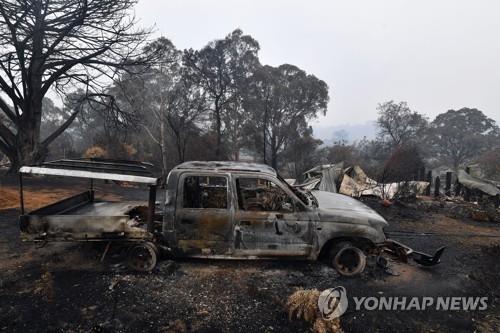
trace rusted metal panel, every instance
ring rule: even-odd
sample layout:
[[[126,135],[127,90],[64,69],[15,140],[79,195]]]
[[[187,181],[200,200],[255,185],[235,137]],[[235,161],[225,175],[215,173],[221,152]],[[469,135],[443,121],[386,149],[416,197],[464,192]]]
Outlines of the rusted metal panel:
[[[63,214],[63,213],[81,206],[91,201],[92,195],[91,191],[87,191],[80,193],[61,200],[51,204],[45,206],[30,212],[30,215],[48,215]]]
[[[152,236],[143,228],[139,227],[140,222],[146,220],[145,210],[147,207],[145,202],[136,201],[124,202],[90,202],[90,190],[62,200],[51,205],[43,207],[28,214],[20,217],[21,236],[23,240],[102,240],[111,238],[116,239],[148,239]]]
[[[147,202],[143,201],[129,201],[115,202],[99,201],[95,202],[89,203],[67,213],[69,215],[76,215],[99,216],[121,216],[126,215],[132,218],[131,213],[135,210],[136,212],[138,208],[142,208],[142,210],[147,210]],[[146,222],[146,214],[141,214],[145,216],[141,216],[142,220]]]
[[[30,241],[37,240],[68,241],[75,240],[86,240],[127,239],[148,239],[152,237],[145,229],[134,226],[129,216],[102,216],[80,215],[57,215],[43,216],[25,215],[20,217],[21,231],[21,239]]]
[[[314,246],[313,241],[314,226],[316,222],[311,220],[310,217],[295,213],[256,212],[237,211],[235,218],[236,223],[234,248],[235,246],[235,255],[284,256],[309,256]]]
[[[233,234],[233,195],[229,173],[215,172],[207,171],[203,172],[188,170],[182,170],[180,174],[175,177],[175,184],[168,183],[172,180],[170,175],[167,183],[176,187],[176,193],[169,192],[167,200],[175,209],[174,229],[175,233],[175,245],[179,255],[187,256],[210,255],[228,255],[232,252]],[[225,196],[220,198],[212,197],[209,201],[204,200],[208,193],[199,193],[201,201],[196,201],[196,205],[202,205],[197,208],[186,205],[185,200],[191,199],[186,193],[186,180],[194,178],[198,177],[206,180],[214,178],[225,180]],[[169,220],[170,209],[166,207],[165,214]],[[220,189],[211,194],[219,196],[222,194]],[[207,205],[214,205],[219,208],[201,208]],[[226,201],[217,205],[219,200]],[[170,196],[175,196],[175,201],[170,201],[174,199]]]
[[[270,175],[252,175],[237,173],[233,175],[233,187],[238,183],[240,194],[237,187],[234,191],[239,199],[236,206],[234,221],[235,225],[234,247],[236,256],[282,256],[305,257],[309,256],[314,246],[313,241],[314,228],[318,220],[315,213],[306,209],[287,185]],[[248,209],[256,206],[257,210]]]
[[[231,217],[228,210],[218,209],[185,209],[183,208],[176,213],[176,232],[180,250],[185,254],[228,254],[231,252],[233,235],[233,226]]]

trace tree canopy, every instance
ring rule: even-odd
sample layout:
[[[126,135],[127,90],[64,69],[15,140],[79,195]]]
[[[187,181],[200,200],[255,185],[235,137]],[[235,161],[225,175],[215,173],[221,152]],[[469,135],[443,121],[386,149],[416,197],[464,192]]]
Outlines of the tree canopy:
[[[90,98],[111,108],[113,105],[111,96],[105,92],[105,85],[122,71],[146,62],[140,46],[147,38],[149,32],[135,28],[135,21],[130,12],[136,0],[111,0],[107,1],[93,0],[5,0],[0,3],[0,87],[2,91],[0,98],[0,111],[6,115],[8,122],[0,122],[0,150],[7,155],[15,167],[21,163],[33,163],[45,157],[49,144],[62,133],[74,120],[79,112],[78,107],[50,134],[41,141],[40,126],[43,112],[42,101],[50,89],[55,90],[63,96],[78,88],[83,89],[85,98]]]
[[[431,148],[437,156],[443,159],[456,169],[460,166],[485,152],[493,147],[500,145],[500,134],[499,129],[494,120],[487,117],[484,113],[477,109],[469,108],[463,108],[459,110],[450,110],[437,116],[430,125],[430,133],[429,140]]]

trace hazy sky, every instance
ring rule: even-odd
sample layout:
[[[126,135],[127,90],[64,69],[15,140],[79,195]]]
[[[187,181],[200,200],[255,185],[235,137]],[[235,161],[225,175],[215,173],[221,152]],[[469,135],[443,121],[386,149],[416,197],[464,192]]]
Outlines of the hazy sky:
[[[476,107],[500,122],[500,1],[473,0],[465,1],[451,0],[417,1],[391,0],[343,1],[249,0],[140,0],[135,12],[142,26],[156,25],[156,34],[168,37],[179,48],[201,48],[210,40],[222,38],[237,27],[258,40],[261,46],[260,59],[262,63],[275,66],[285,63],[293,64],[326,81],[330,88],[330,103],[327,115],[314,123],[317,128],[348,123],[355,124],[376,119],[376,104],[389,100],[407,101],[411,108],[432,117],[451,108]]]

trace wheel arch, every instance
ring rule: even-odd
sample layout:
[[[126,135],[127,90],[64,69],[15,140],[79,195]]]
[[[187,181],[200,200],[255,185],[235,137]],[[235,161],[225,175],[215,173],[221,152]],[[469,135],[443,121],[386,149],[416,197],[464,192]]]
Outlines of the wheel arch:
[[[339,236],[333,237],[324,242],[319,251],[316,258],[317,260],[321,260],[326,258],[333,247],[341,242],[349,242],[364,251],[365,253],[376,246],[374,242],[370,239],[366,237],[360,236],[352,236],[347,235],[343,236]]]

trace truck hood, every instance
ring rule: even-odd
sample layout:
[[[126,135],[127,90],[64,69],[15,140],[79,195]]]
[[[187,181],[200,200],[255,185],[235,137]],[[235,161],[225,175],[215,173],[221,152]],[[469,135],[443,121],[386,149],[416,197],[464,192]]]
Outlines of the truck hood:
[[[321,222],[342,222],[358,224],[363,224],[381,227],[384,227],[388,225],[387,221],[375,211],[359,201],[348,196],[335,193],[314,190],[310,192],[318,200],[318,211]]]

